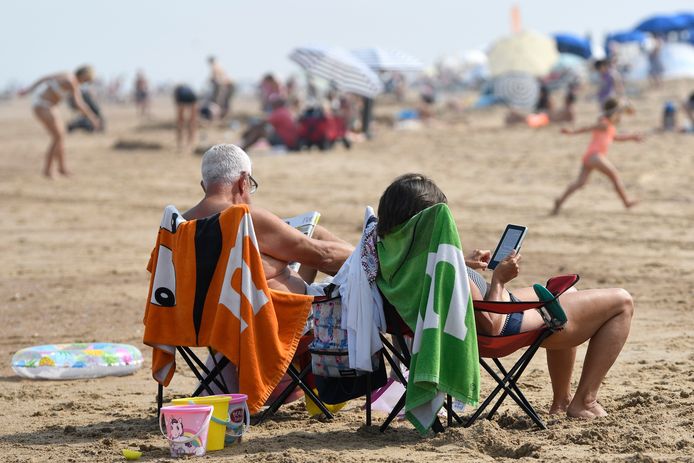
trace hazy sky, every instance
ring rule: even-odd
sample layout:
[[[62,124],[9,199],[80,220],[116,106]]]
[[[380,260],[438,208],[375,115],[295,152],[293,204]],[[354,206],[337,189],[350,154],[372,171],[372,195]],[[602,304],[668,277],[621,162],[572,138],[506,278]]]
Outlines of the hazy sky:
[[[253,79],[270,70],[286,75],[299,69],[286,57],[292,48],[303,44],[318,43],[348,47],[377,46],[404,50],[428,64],[443,55],[456,54],[468,49],[484,47],[510,29],[510,7],[519,3],[524,27],[548,33],[565,31],[583,34],[590,32],[601,38],[605,32],[631,28],[646,15],[694,10],[693,0],[572,0],[481,0],[477,1],[453,0],[245,0],[128,0],[106,1],[82,0],[15,0],[4,2],[2,26],[0,30],[0,87],[14,81],[26,84],[44,74],[74,68],[83,63],[92,63],[101,77],[109,78],[121,74],[130,81],[137,68],[143,68],[152,80],[188,81],[198,86],[208,74],[205,57],[214,53],[232,77],[242,80]]]

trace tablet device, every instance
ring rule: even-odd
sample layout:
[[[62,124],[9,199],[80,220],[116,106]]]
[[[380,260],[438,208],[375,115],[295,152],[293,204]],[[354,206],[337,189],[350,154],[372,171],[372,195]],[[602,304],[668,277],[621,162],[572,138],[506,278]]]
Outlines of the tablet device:
[[[526,227],[517,225],[509,224],[506,228],[496,248],[488,265],[488,269],[493,269],[514,250],[517,252],[519,251],[524,238],[527,231]]]

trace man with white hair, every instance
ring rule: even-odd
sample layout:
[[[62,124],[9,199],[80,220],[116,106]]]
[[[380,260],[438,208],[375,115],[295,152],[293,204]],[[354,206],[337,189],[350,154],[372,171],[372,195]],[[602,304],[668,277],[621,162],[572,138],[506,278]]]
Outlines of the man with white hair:
[[[313,238],[309,238],[267,210],[251,205],[251,196],[259,185],[252,176],[251,161],[247,154],[239,147],[231,144],[220,144],[212,147],[203,155],[201,171],[202,175],[201,185],[205,195],[199,203],[183,214],[186,219],[191,220],[211,216],[237,204],[250,204],[251,215],[269,288],[302,294],[306,292],[306,283],[311,283],[317,270],[330,274],[336,273],[353,250],[353,246],[333,235],[320,225],[316,227]],[[289,262],[301,262],[301,275],[287,267]]]

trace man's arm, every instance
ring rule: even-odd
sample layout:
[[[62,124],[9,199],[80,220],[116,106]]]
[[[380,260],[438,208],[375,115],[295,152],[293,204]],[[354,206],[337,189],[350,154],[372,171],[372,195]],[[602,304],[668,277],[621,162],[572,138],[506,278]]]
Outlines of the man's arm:
[[[261,253],[286,262],[298,262],[317,269],[323,272],[332,274],[336,273],[352,252],[354,247],[348,243],[338,239],[321,227],[317,237],[323,236],[323,239],[315,239],[309,238],[268,211],[257,207],[251,207],[251,213]],[[331,239],[325,239],[329,235]]]

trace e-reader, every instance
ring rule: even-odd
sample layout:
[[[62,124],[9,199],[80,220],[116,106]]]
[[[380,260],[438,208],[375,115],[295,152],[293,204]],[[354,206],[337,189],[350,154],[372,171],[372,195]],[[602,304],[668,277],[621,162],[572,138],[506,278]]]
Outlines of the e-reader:
[[[517,252],[519,251],[527,231],[526,227],[517,225],[509,224],[506,228],[496,248],[488,265],[488,269],[493,269],[502,261],[514,250]]]

